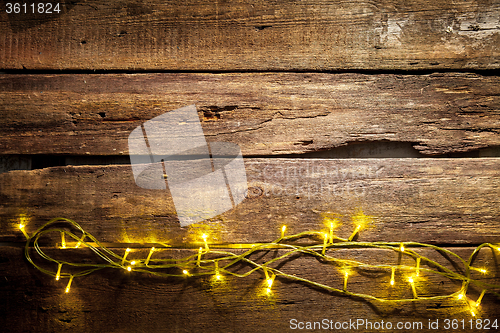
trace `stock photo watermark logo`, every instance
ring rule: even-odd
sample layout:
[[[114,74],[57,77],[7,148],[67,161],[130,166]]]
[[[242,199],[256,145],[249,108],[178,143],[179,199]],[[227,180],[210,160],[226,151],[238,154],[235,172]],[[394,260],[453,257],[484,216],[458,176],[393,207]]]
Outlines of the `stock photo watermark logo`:
[[[244,199],[247,191],[247,179],[241,151],[238,145],[226,142],[215,142],[207,143],[201,125],[195,105],[191,105],[167,112],[146,122],[132,131],[128,139],[129,152],[135,183],[142,188],[156,190],[170,190],[179,220],[182,227],[219,215],[235,207]]]

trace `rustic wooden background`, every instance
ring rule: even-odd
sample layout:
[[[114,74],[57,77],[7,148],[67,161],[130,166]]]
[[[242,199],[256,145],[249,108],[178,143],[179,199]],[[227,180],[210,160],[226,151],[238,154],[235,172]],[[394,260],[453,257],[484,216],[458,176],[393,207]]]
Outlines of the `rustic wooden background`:
[[[227,279],[225,286],[214,287],[207,279],[161,279],[111,270],[75,280],[69,295],[64,293],[65,284],[37,271],[23,258],[24,237],[16,227],[22,218],[28,220],[27,230],[31,233],[53,217],[69,217],[118,251],[133,245],[137,256],[145,256],[150,243],[165,242],[175,248],[164,253],[168,256],[187,256],[199,230],[210,229],[215,243],[251,243],[275,240],[283,223],[293,232],[321,229],[321,212],[342,213],[344,224],[337,233],[346,238],[352,230],[349,217],[359,208],[375,218],[375,226],[359,235],[364,241],[418,241],[444,246],[466,257],[483,242],[500,243],[500,2],[495,0],[435,1],[225,1],[60,1],[60,14],[14,14],[0,13],[0,272],[0,326],[4,332],[217,332],[277,332],[290,330],[290,320],[309,321],[331,320],[416,321],[470,319],[468,310],[455,304],[434,303],[419,307],[409,305],[385,309],[363,301],[322,292],[300,284],[277,279],[272,298],[259,295],[263,278],[259,273],[245,279]],[[131,130],[159,114],[195,103],[208,141],[236,142],[242,149],[250,194],[239,206],[207,222],[180,228],[171,197],[165,192],[141,189],[134,184],[126,141]],[[341,278],[334,272],[326,272],[312,258],[300,258],[289,263],[289,272],[341,287]],[[500,284],[499,252],[482,250],[477,261],[490,271],[484,279]],[[385,279],[358,276],[349,281],[353,289],[383,296]],[[346,257],[388,263],[398,259],[379,250],[353,249],[342,251]],[[483,319],[500,320],[500,300],[487,294],[479,315]],[[459,285],[434,277],[424,292],[429,295],[459,290]],[[85,249],[68,251],[68,257],[86,257]],[[473,288],[468,296],[476,300],[481,291]],[[446,262],[440,254],[428,252],[429,257]],[[411,297],[411,290],[404,286],[398,291]],[[300,170],[300,176],[287,175],[286,170]],[[56,251],[55,244],[47,244],[47,251]]]

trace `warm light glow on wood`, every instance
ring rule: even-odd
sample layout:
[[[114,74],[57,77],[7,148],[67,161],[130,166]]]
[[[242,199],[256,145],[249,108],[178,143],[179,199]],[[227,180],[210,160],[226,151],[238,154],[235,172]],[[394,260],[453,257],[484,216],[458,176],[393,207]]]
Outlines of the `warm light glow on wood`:
[[[429,284],[426,279],[418,278],[421,259],[429,264],[425,271],[426,273],[443,275],[441,270],[436,270],[433,260],[427,257],[417,248],[408,251],[405,255],[416,259],[416,266],[399,263],[381,265],[368,260],[348,259],[336,255],[336,250],[326,256],[326,247],[335,249],[364,248],[380,248],[392,252],[404,251],[404,243],[384,242],[352,242],[347,239],[336,238],[336,242],[328,245],[328,240],[332,237],[329,232],[307,231],[276,241],[254,244],[243,252],[233,253],[229,250],[210,250],[204,251],[202,247],[198,247],[198,256],[195,249],[187,257],[180,259],[158,259],[155,265],[147,266],[156,248],[151,248],[145,261],[146,267],[142,264],[142,259],[136,259],[129,262],[125,259],[132,250],[128,247],[122,256],[98,242],[92,235],[88,234],[76,223],[67,219],[63,219],[90,238],[96,245],[89,244],[88,249],[93,251],[108,263],[85,264],[85,266],[94,268],[71,274],[61,274],[63,265],[73,265],[76,271],[78,265],[52,257],[44,253],[38,242],[39,236],[49,232],[65,234],[58,228],[43,230],[52,223],[60,223],[60,219],[54,219],[39,229],[27,243],[27,249],[33,242],[33,251],[25,251],[26,259],[42,272],[58,279],[70,277],[65,292],[69,292],[73,278],[82,276],[103,268],[120,268],[128,271],[145,272],[164,277],[180,276],[179,272],[188,277],[210,274],[213,280],[223,280],[226,276],[239,278],[248,276],[234,270],[237,263],[246,262],[254,267],[249,273],[263,271],[265,275],[264,287],[269,294],[277,276],[285,280],[299,281],[306,285],[333,293],[344,292],[346,296],[402,304],[398,302],[433,302],[457,296],[458,300],[467,299],[468,285],[479,281],[469,274],[471,269],[487,274],[486,268],[473,267],[474,255],[483,247],[492,247],[488,242],[478,246],[468,260],[463,260],[464,266],[462,270],[447,271],[445,276],[451,279],[462,281],[462,289],[458,292],[446,293],[442,295],[423,296]],[[413,294],[413,299],[407,297],[394,295],[389,298],[381,298],[365,293],[347,290],[349,275],[354,275],[358,269],[364,270],[368,268],[391,270],[390,285],[395,286],[395,272],[398,268],[398,274],[411,271],[413,275],[407,277]],[[331,286],[324,282],[316,282],[313,278],[296,276],[281,269],[282,262],[277,261],[306,253],[305,254],[316,256],[320,262],[329,263],[335,262],[343,279],[343,288]],[[467,305],[473,316],[477,316],[478,309],[486,292],[500,287],[492,284],[485,285],[488,289],[483,289],[477,301],[456,302],[457,306]],[[290,249],[284,255],[265,261],[265,259],[254,260],[249,257],[257,251],[267,251],[278,248]],[[33,263],[29,252],[35,252],[53,264],[57,263],[57,271],[42,269]],[[428,244],[419,244],[419,247],[427,247],[456,256],[452,251]],[[301,238],[315,241],[303,245],[295,240]],[[416,281],[422,290],[422,297],[417,296]],[[229,244],[228,249],[234,248],[241,249],[241,244]],[[200,266],[202,254],[206,254],[204,266]],[[323,237],[322,245],[317,236]],[[330,223],[330,230],[336,226]],[[77,239],[73,234],[68,232],[71,237]],[[209,238],[205,233],[203,239]],[[172,273],[172,268],[178,269]],[[414,244],[409,241],[405,244]],[[322,253],[318,251],[322,247]],[[367,278],[364,274],[361,278]]]
[[[326,247],[328,239],[328,234],[325,233],[324,236],[324,240],[323,244],[322,255],[324,255],[326,250]]]
[[[27,239],[29,239],[29,237],[26,231],[25,230],[25,225],[23,224],[19,224],[19,228],[22,232],[26,238]]]
[[[356,234],[360,231],[362,227],[361,225],[357,225],[356,228],[349,238],[348,240],[351,241],[353,240]]]
[[[329,233],[330,231],[329,238],[329,242],[332,243],[333,243],[333,237],[334,223],[332,222],[330,222],[330,228]]]
[[[209,251],[209,247],[207,241],[208,236],[206,234],[202,234],[202,236],[204,243],[206,251]]]
[[[391,270],[391,277],[390,284],[392,287],[395,283],[395,267],[392,267]]]

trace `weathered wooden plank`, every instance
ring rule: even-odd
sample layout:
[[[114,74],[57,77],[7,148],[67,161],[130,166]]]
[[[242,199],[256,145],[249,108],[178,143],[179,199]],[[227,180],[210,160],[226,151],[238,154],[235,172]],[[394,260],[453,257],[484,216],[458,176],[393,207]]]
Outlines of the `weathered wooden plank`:
[[[124,2],[115,1],[95,1],[91,4],[61,1],[61,14],[7,14],[3,7],[0,19],[0,67],[10,69],[39,69],[218,70],[340,70],[351,69],[485,69],[500,68],[499,53],[500,37],[498,25],[500,9],[498,2],[479,2],[471,0],[452,3],[448,1],[406,1],[380,0],[368,2],[358,0],[325,2],[312,0],[297,2],[240,1],[220,2],[194,0],[181,2],[172,1]]]
[[[155,74],[129,75],[0,75],[0,154],[33,154],[114,155],[128,154],[127,138],[132,130],[149,119],[179,107],[196,104],[207,141],[225,141],[238,143],[244,155],[264,155],[312,152],[341,146],[352,142],[387,141],[412,143],[419,152],[426,154],[439,154],[468,151],[480,148],[500,146],[500,81],[498,77],[469,74],[393,75],[264,73],[260,74]]]
[[[28,223],[27,229],[32,232],[49,220],[56,217],[68,217],[81,224],[83,228],[105,242],[124,242],[151,243],[162,241],[172,244],[200,241],[199,230],[211,231],[211,242],[235,242],[240,243],[270,241],[278,237],[281,224],[288,224],[290,232],[322,229],[322,213],[332,212],[341,214],[344,225],[338,230],[340,237],[348,237],[354,228],[350,218],[359,208],[375,218],[374,228],[363,231],[360,239],[367,240],[417,241],[444,244],[476,244],[486,242],[498,242],[500,234],[500,198],[500,158],[462,159],[360,159],[356,160],[290,159],[245,159],[245,165],[249,189],[248,197],[233,209],[209,221],[180,228],[172,199],[168,191],[141,189],[135,183],[130,166],[103,166],[57,167],[31,171],[11,171],[0,175],[0,233],[4,241],[20,241],[24,238],[16,227],[23,220]]]
[[[429,320],[437,321],[443,330],[446,319],[469,322],[472,318],[466,303],[455,298],[415,305],[386,305],[379,303],[370,303],[333,293],[325,293],[303,284],[276,278],[271,296],[265,293],[265,281],[262,272],[253,274],[245,278],[224,277],[222,283],[215,283],[211,277],[189,278],[160,278],[141,273],[112,270],[100,271],[88,276],[74,279],[69,294],[63,293],[68,279],[57,281],[52,277],[42,274],[23,259],[23,248],[0,247],[0,294],[3,300],[0,304],[4,332],[38,332],[59,331],[84,332],[95,331],[128,332],[161,331],[167,329],[172,332],[282,332],[290,329],[290,321],[312,322],[325,320],[342,323],[361,319],[372,322],[391,322],[394,326],[399,322],[421,322],[423,330],[405,330],[409,331],[436,332],[429,328]],[[348,281],[348,290],[385,297],[397,295],[406,298],[412,298],[411,289],[403,275],[397,274],[395,287],[389,286],[390,272],[379,272],[375,274],[353,274]],[[314,258],[302,256],[288,262],[281,269],[289,273],[341,288],[343,283],[342,275],[330,265],[322,265]],[[421,296],[442,295],[459,291],[461,284],[436,275],[429,275],[416,285]],[[363,249],[337,250],[338,256],[356,260],[371,260],[372,264],[397,264],[398,254],[385,251]],[[498,254],[484,248],[477,258],[477,267],[488,267],[491,271],[485,276],[478,274],[473,277],[491,283],[499,283]],[[500,316],[500,301],[492,294],[486,294],[477,312],[478,318],[494,320]],[[179,258],[192,254],[193,250],[167,250],[156,255],[171,258]],[[423,254],[451,268],[451,264],[435,251],[421,250]],[[66,258],[86,260],[89,256],[85,250],[68,250]],[[466,297],[475,302],[482,290],[471,286]],[[452,248],[454,252],[464,257],[470,256],[472,248]],[[367,329],[362,325],[357,331],[370,332],[394,332],[394,329]],[[267,253],[261,260],[282,254],[281,250]],[[132,254],[136,258],[148,254],[146,249]],[[407,262],[403,259],[402,264],[414,265],[414,259]],[[59,250],[43,249],[51,254]]]

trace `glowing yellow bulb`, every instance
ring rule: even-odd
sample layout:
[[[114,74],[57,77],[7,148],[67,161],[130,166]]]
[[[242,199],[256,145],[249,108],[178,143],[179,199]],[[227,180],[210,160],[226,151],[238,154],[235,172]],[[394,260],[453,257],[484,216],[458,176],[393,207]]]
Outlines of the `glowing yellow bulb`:
[[[183,270],[183,274],[185,275],[189,275],[189,272],[187,270]]]
[[[476,315],[474,311],[472,309],[471,312],[472,317],[475,317]]]
[[[403,243],[401,243],[400,246],[400,251],[402,252],[406,251],[405,250]]]
[[[132,261],[131,264],[131,265],[135,265],[136,263],[136,261]]]
[[[266,275],[266,281],[269,289],[270,288],[271,288],[273,284],[275,277],[275,276],[273,273],[271,277],[268,277],[267,273]]]
[[[67,286],[65,290],[65,293],[69,293],[72,281],[73,281],[73,276],[70,276],[70,279]]]
[[[127,248],[121,262],[121,265],[124,265],[125,259],[126,261],[126,258],[131,250],[130,248]]]
[[[155,247],[152,247],[150,250],[150,251],[145,262],[145,265],[148,265],[151,257],[154,251],[155,251]]]
[[[281,238],[283,238],[285,234],[287,228],[286,225],[283,225],[281,229]]]
[[[476,308],[477,306],[478,308],[481,303],[483,297],[486,291],[487,290],[483,290],[476,302],[475,304]]]
[[[19,224],[19,228],[26,238],[29,239],[29,237],[26,231],[25,230],[25,225],[23,224]]]
[[[75,248],[79,248],[80,244],[81,246],[81,241],[79,241],[75,246]]]
[[[62,263],[58,263],[58,269],[56,275],[56,280],[58,281],[60,278],[60,274],[62,266]]]
[[[271,292],[272,292],[270,288],[267,288],[266,290],[267,294],[271,294]]]
[[[410,277],[408,281],[412,284],[414,283],[414,281],[412,277]]]
[[[488,271],[484,268],[482,268],[470,267],[470,269],[477,271],[483,274],[486,274],[487,272]]]
[[[61,248],[64,249],[66,248],[65,233],[63,232],[61,232]]]
[[[349,238],[350,239],[347,240],[352,241],[357,233],[364,229],[365,229],[371,225],[372,225],[373,220],[372,216],[365,215],[361,209],[358,209],[358,210],[355,215],[351,216],[352,221],[355,226],[356,224],[356,228],[353,233]]]
[[[217,280],[221,280],[221,275],[220,274],[216,274],[216,276],[215,276]]]
[[[395,283],[395,267],[392,267],[391,270],[391,275],[390,284],[392,287]]]
[[[349,238],[348,241],[352,241],[356,234],[361,230],[362,226],[363,225],[358,224],[356,227],[356,228]]]
[[[77,243],[75,247],[75,248],[79,248],[86,236],[85,233]]]
[[[329,242],[332,243],[333,243],[333,237],[334,223],[332,222],[330,222],[329,238]]]
[[[457,297],[460,301],[464,296],[464,294],[463,293],[459,293]]]
[[[205,247],[205,248],[208,252],[209,249],[207,241],[207,237],[209,237],[205,234],[202,234],[202,237],[204,241]]]
[[[343,291],[346,291],[347,290],[347,286],[348,276],[349,275],[348,271],[345,271],[344,274],[344,280],[343,287]]]
[[[197,262],[197,266],[200,266],[200,263],[202,251],[202,247],[199,247],[198,251]]]
[[[127,271],[131,272],[130,271],[132,270],[131,266],[127,266]]]

